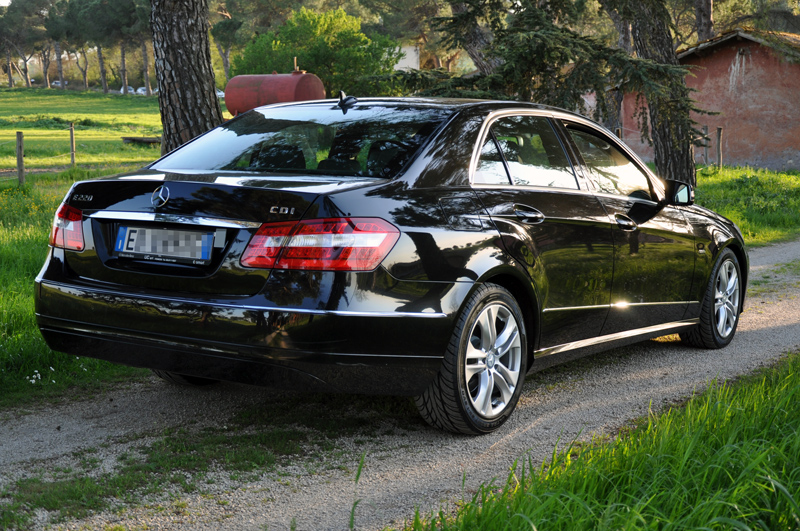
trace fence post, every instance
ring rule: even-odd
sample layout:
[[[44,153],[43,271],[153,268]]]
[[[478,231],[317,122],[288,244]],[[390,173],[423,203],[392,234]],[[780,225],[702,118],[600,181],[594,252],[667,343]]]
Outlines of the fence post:
[[[709,162],[709,155],[708,150],[710,142],[710,139],[708,135],[708,126],[704,124],[703,129],[703,153],[704,165],[708,166]]]
[[[619,128],[619,127],[615,129],[615,133],[618,138],[622,140],[622,128]]]
[[[723,127],[717,127],[717,147],[716,145],[717,164],[718,168],[722,168],[722,137]]]
[[[24,161],[23,159],[24,155],[24,151],[23,132],[17,130],[16,135],[16,146],[17,162],[17,166],[19,185],[21,186],[25,184]]]
[[[74,123],[70,123],[70,144],[71,166],[74,168],[76,164],[75,157],[75,140],[74,127]]]

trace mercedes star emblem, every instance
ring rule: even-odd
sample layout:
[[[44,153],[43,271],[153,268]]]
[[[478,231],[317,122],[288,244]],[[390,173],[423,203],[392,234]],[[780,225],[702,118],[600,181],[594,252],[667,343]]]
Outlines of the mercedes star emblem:
[[[169,189],[165,186],[162,185],[155,189],[151,196],[151,202],[154,207],[157,208],[164,206],[167,202],[169,198]]]

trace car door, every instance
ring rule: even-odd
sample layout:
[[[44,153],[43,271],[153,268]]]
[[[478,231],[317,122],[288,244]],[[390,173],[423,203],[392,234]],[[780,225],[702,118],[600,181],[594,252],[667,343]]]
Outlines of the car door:
[[[599,335],[608,312],[613,264],[613,239],[605,212],[599,201],[586,187],[582,188],[559,138],[547,116],[520,113],[499,113],[490,117],[481,137],[481,148],[472,177],[472,186],[500,233],[503,247],[525,267],[535,286],[541,311],[538,347],[542,349]]]
[[[679,209],[659,203],[649,174],[627,150],[611,136],[586,124],[564,121],[569,138],[582,160],[582,169],[594,187],[596,196],[606,210],[613,230],[614,250],[614,272],[611,293],[611,309],[601,334],[606,335],[682,320],[686,309],[695,265],[694,239],[690,225]]]

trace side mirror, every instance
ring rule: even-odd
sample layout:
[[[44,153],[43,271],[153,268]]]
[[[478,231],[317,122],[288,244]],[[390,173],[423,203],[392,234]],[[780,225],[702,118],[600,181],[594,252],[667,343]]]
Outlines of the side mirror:
[[[691,185],[683,182],[672,180],[666,180],[665,183],[666,204],[678,206],[688,206],[694,204],[694,190]]]

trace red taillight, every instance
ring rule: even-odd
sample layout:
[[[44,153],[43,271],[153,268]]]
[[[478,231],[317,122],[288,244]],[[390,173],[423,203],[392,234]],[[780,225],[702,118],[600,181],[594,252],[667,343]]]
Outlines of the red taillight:
[[[262,225],[250,242],[241,259],[242,265],[249,267],[284,269],[347,271],[370,271],[376,268],[387,255],[399,238],[399,230],[384,220],[369,218],[334,218]]]
[[[295,222],[284,222],[286,223],[263,224],[252,238],[241,258],[241,264],[248,267],[261,268],[272,268],[284,243],[286,238],[297,223]]]
[[[84,247],[84,241],[82,229],[82,223],[83,215],[81,210],[75,208],[62,203],[56,213],[50,235],[49,244],[54,247],[82,251]]]

